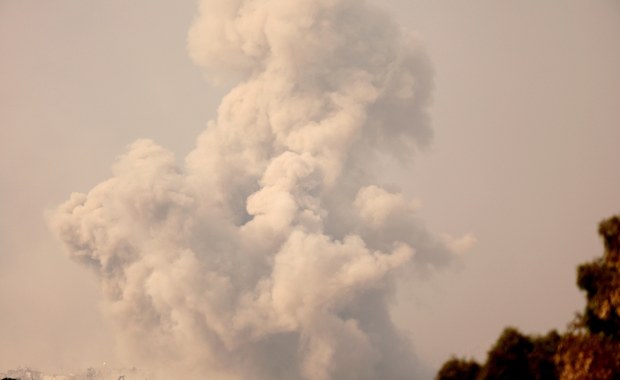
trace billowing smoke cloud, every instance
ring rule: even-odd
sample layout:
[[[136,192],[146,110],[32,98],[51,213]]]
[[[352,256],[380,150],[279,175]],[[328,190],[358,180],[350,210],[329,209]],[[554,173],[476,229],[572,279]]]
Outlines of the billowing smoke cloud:
[[[414,37],[404,32],[380,10],[362,0],[202,0],[199,15],[189,33],[190,56],[213,78],[238,78],[239,82],[222,101],[216,120],[210,123],[183,164],[178,164],[172,153],[148,140],[136,141],[114,166],[114,176],[85,194],[75,194],[54,213],[51,224],[73,259],[93,269],[100,278],[104,296],[104,308],[115,325],[124,354],[137,363],[164,374],[179,374],[191,379],[325,380],[332,379],[412,379],[418,372],[416,359],[409,343],[392,324],[389,308],[398,273],[415,273],[415,268],[441,265],[451,257],[447,244],[427,231],[415,215],[415,203],[399,193],[377,185],[379,176],[371,170],[373,161],[392,157],[405,163],[415,149],[431,139],[427,110],[432,79],[431,67]]]

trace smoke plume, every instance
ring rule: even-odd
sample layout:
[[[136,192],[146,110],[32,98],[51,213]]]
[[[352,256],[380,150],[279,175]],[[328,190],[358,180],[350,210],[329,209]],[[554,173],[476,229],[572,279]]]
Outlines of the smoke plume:
[[[402,31],[383,11],[362,0],[201,0],[199,15],[189,33],[190,56],[212,79],[235,78],[239,83],[223,98],[216,117],[197,140],[196,148],[179,164],[171,152],[149,140],[136,141],[113,167],[113,177],[93,188],[88,194],[74,194],[54,212],[51,225],[73,259],[95,271],[103,288],[104,310],[115,326],[121,349],[126,358],[160,373],[193,379],[242,380],[412,379],[420,371],[411,346],[390,320],[390,307],[399,273],[415,273],[415,268],[440,265],[450,259],[451,251],[442,238],[429,233],[416,216],[416,204],[401,193],[382,187],[373,162],[391,157],[391,162],[407,162],[418,147],[428,143],[432,136],[427,112],[433,72],[414,35]]]

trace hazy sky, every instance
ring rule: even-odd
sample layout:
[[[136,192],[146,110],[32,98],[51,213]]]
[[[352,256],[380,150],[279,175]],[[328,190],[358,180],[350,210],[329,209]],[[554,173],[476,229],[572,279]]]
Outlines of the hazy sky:
[[[431,111],[435,136],[432,146],[417,155],[405,178],[396,178],[407,194],[422,200],[421,214],[431,230],[454,235],[473,234],[479,242],[450,267],[401,287],[396,319],[410,333],[419,357],[433,368],[453,354],[482,356],[505,325],[514,325],[531,334],[565,326],[583,302],[575,286],[575,266],[603,252],[595,232],[598,221],[620,210],[620,4],[615,1],[469,1],[465,2],[385,0],[384,4],[402,25],[420,33],[435,69],[435,86]],[[98,310],[99,292],[93,276],[66,258],[45,224],[45,210],[55,207],[75,191],[83,192],[110,176],[110,167],[118,155],[137,138],[148,137],[184,157],[215,112],[225,88],[213,88],[187,57],[186,33],[196,12],[194,1],[161,2],[0,0],[0,283],[0,370],[25,365],[57,370],[114,361],[113,340]]]

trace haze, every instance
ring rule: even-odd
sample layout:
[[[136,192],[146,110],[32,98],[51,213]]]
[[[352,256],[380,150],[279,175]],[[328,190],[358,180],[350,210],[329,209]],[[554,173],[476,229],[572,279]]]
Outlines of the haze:
[[[574,311],[581,309],[581,298],[573,284],[575,266],[602,251],[594,230],[598,221],[620,210],[620,124],[620,8],[615,1],[588,2],[570,1],[501,3],[480,1],[462,3],[389,0],[382,5],[404,26],[419,33],[434,72],[433,103],[429,109],[434,137],[404,170],[388,170],[386,183],[400,187],[407,197],[421,200],[417,212],[428,228],[439,235],[468,236],[477,243],[446,265],[409,280],[399,290],[395,318],[398,326],[408,331],[420,362],[431,371],[452,354],[481,356],[505,325],[514,325],[528,332],[543,332],[551,328],[563,328]],[[0,2],[0,203],[0,370],[26,365],[55,371],[110,362],[126,363],[116,355],[110,327],[100,312],[101,297],[95,277],[67,258],[46,224],[44,213],[65,201],[73,191],[85,192],[111,176],[110,167],[135,139],[150,138],[182,158],[191,150],[207,121],[215,118],[219,102],[234,80],[215,86],[204,80],[202,71],[188,59],[186,37],[197,10],[193,1],[158,4],[146,1],[87,4],[70,0],[43,2],[26,0]]]

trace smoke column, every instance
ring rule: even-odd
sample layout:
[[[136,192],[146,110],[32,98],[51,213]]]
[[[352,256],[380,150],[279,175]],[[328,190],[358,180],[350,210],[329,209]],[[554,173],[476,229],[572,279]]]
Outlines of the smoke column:
[[[415,214],[415,203],[398,192],[378,186],[380,176],[372,171],[374,161],[407,162],[416,148],[428,143],[432,136],[427,112],[433,72],[415,37],[401,30],[385,13],[363,0],[202,0],[197,18],[189,33],[190,57],[214,80],[238,80],[238,84],[222,100],[216,120],[211,121],[182,165],[169,151],[148,140],[136,141],[113,167],[113,177],[93,188],[88,194],[74,194],[52,214],[51,227],[73,259],[96,272],[103,290],[103,309],[115,327],[122,355],[132,362],[174,378],[230,380],[317,380],[414,379],[420,372],[412,347],[390,320],[390,305],[399,273],[416,273],[416,268],[442,265],[451,258],[448,242],[428,232]]]

